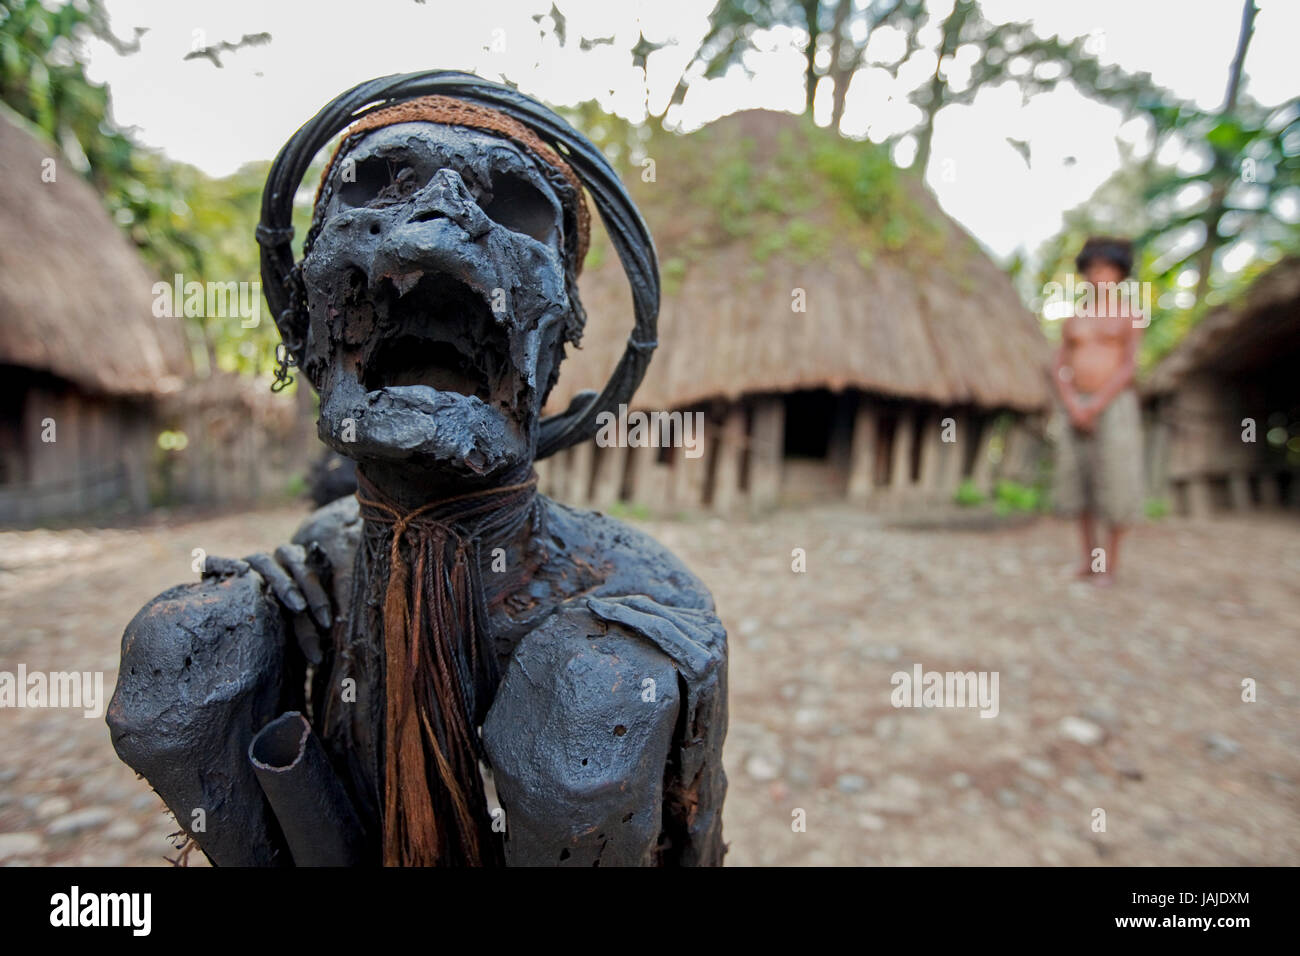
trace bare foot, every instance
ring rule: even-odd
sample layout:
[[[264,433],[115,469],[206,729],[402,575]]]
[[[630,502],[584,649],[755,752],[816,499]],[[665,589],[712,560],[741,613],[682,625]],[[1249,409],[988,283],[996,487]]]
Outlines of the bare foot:
[[[1109,572],[1099,572],[1094,575],[1094,585],[1098,587],[1111,587],[1114,583],[1113,575]]]

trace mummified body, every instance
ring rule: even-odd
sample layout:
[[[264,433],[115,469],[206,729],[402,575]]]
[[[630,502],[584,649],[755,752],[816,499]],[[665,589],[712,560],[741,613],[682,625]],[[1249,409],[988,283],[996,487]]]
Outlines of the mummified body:
[[[308,323],[296,357],[321,398],[320,437],[358,464],[360,491],[316,512],[285,547],[240,561],[209,558],[201,582],[170,589],[145,607],[126,629],[120,679],[108,717],[118,755],[146,777],[209,858],[221,865],[401,864],[715,865],[721,863],[722,743],[726,727],[725,636],[705,587],[657,543],[603,515],[571,509],[536,493],[533,467],[542,403],[584,321],[574,282],[587,241],[582,189],[559,156],[497,113],[430,97],[369,115],[345,138],[323,180],[301,272]]]

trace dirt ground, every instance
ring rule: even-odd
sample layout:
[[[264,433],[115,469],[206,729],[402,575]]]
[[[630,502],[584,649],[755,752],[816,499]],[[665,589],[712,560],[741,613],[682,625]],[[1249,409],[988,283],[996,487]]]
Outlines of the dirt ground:
[[[1170,519],[1135,530],[1126,549],[1122,580],[1109,590],[1071,579],[1065,571],[1074,554],[1073,529],[1052,520],[982,532],[889,530],[864,513],[840,506],[782,513],[755,523],[706,519],[643,523],[711,586],[730,635],[730,727],[725,754],[730,785],[724,815],[729,865],[1109,864],[1300,864],[1300,601],[1300,522],[1292,516],[1196,523]],[[236,557],[285,540],[304,514],[300,508],[279,509],[204,519],[156,516],[147,528],[0,533],[0,671],[103,670],[106,696],[115,684],[121,629],[143,602],[172,584],[192,579],[192,549]],[[58,709],[0,709],[0,862],[12,864],[158,865],[175,854],[166,837],[177,828],[147,786],[115,758],[103,719]],[[922,670],[998,673],[998,714],[986,720],[973,708],[894,708],[890,675]],[[806,553],[806,572],[791,570],[796,547]],[[1255,681],[1255,701],[1242,701],[1245,679]]]

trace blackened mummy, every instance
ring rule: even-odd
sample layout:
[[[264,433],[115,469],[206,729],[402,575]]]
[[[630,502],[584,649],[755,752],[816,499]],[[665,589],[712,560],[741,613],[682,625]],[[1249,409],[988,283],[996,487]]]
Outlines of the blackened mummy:
[[[358,465],[372,505],[345,497],[315,512],[286,545],[242,560],[210,559],[201,582],[169,589],[144,608],[125,630],[119,682],[107,715],[117,753],[151,783],[202,851],[217,865],[352,865],[402,861],[528,865],[721,865],[726,717],[726,636],[706,587],[651,538],[603,514],[572,509],[533,491],[526,480],[538,451],[544,401],[585,319],[577,295],[576,191],[547,158],[499,129],[434,121],[409,110],[346,138],[320,190],[310,242],[298,274],[305,314],[293,334],[294,357],[320,395],[319,437]],[[446,603],[445,657],[431,657],[431,687],[452,676],[472,727],[459,780],[434,791],[439,832],[454,811],[468,816],[461,842],[445,837],[421,855],[394,853],[394,772],[393,727],[395,694],[419,698],[422,686],[392,688],[392,576],[399,566],[415,619]],[[455,706],[418,699],[433,743],[454,737]],[[492,509],[477,508],[504,488],[519,489]],[[412,656],[433,652],[408,632]],[[426,817],[407,805],[407,826]]]

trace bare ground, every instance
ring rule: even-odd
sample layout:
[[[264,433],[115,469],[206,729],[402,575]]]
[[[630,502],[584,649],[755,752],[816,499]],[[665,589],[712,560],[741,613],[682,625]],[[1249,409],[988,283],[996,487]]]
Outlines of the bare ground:
[[[1067,576],[1075,545],[1071,528],[1053,521],[984,532],[888,530],[860,512],[840,506],[782,513],[754,523],[705,519],[645,524],[711,586],[730,635],[730,726],[725,755],[730,784],[724,817],[730,864],[1114,864],[1300,864],[1300,678],[1296,641],[1300,631],[1300,524],[1292,517],[1195,523],[1171,519],[1136,530],[1126,545],[1122,579],[1106,591]],[[123,626],[145,601],[172,584],[191,579],[192,549],[236,557],[287,539],[303,512],[285,508],[138,528],[0,533],[0,671],[102,670],[112,693]],[[115,758],[103,720],[68,710],[0,709],[0,863],[154,865],[175,854],[166,836],[177,829],[147,786]],[[890,676],[918,664],[928,671],[997,671],[999,713],[987,720],[974,709],[895,709]],[[791,570],[794,548],[806,552],[806,573]],[[1256,681],[1256,701],[1241,699],[1246,678]]]

